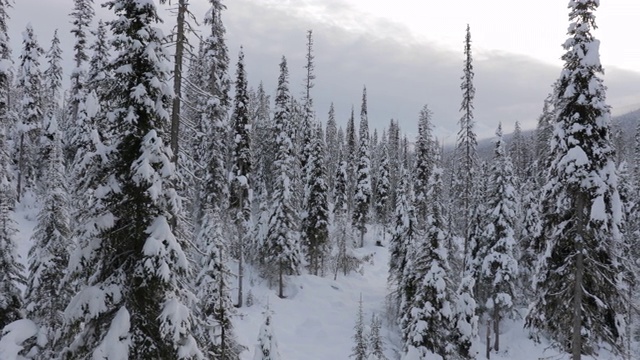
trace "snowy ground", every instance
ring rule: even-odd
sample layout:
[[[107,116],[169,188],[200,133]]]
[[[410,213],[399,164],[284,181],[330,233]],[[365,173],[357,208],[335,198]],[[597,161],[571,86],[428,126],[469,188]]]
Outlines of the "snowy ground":
[[[374,238],[368,237],[366,247],[358,250],[363,254],[373,254],[372,260],[364,265],[362,273],[353,273],[346,276],[339,274],[337,279],[333,281],[333,274],[322,277],[307,275],[287,278],[286,299],[278,298],[275,288],[270,290],[268,285],[249,269],[245,284],[245,295],[250,289],[254,298],[254,305],[240,309],[234,325],[239,342],[248,348],[241,356],[241,360],[253,360],[259,330],[264,318],[263,313],[267,304],[272,312],[273,326],[282,360],[327,360],[348,359],[353,345],[353,336],[359,300],[362,294],[365,323],[368,324],[373,312],[385,319],[385,299],[387,291],[388,252],[386,247],[373,246]],[[490,355],[493,360],[563,360],[571,358],[552,349],[545,343],[537,344],[528,338],[528,333],[523,328],[522,319],[502,324],[501,344],[504,350]],[[32,207],[20,207],[15,217],[18,227],[17,250],[22,262],[27,266],[27,256],[31,243],[30,239],[36,222],[37,210]],[[398,335],[385,326],[382,332],[386,344],[386,354],[389,360],[400,359]],[[481,324],[480,338],[476,347],[481,350],[478,359],[484,359],[484,330]],[[597,360],[616,360],[621,359],[603,351]]]

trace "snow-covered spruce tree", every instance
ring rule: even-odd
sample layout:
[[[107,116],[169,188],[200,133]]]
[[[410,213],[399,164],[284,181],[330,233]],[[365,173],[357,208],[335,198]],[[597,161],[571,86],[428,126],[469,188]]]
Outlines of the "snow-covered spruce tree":
[[[403,167],[401,170],[402,175],[395,208],[395,227],[389,245],[390,258],[389,263],[389,274],[388,281],[391,292],[391,300],[392,310],[396,312],[401,317],[412,303],[416,288],[417,283],[420,281],[412,270],[413,257],[412,250],[414,245],[419,238],[418,222],[415,215],[412,185],[409,173]]]
[[[382,325],[382,322],[379,316],[374,313],[372,316],[369,328],[369,333],[367,339],[367,346],[369,350],[369,354],[366,360],[388,360],[384,353],[385,349],[384,344],[382,337],[380,333]]]
[[[78,119],[79,105],[86,95],[85,87],[85,78],[87,71],[86,66],[90,56],[87,52],[87,33],[91,25],[95,13],[93,7],[94,0],[74,0],[74,6],[71,14],[73,27],[71,31],[75,38],[75,42],[73,50],[74,69],[72,70],[70,78],[71,82],[68,94],[66,113],[64,119],[66,119],[66,123],[62,123],[62,127],[69,133],[64,137],[68,139],[66,152],[68,157],[68,161],[72,161],[79,145],[73,141],[81,138],[77,133],[83,131],[78,128],[82,126]]]
[[[201,258],[200,271],[195,282],[202,321],[198,323],[196,327],[199,339],[203,345],[202,349],[207,358],[234,360],[239,358],[239,354],[243,349],[236,341],[231,319],[235,312],[230,293],[229,278],[231,273],[226,264],[228,260],[228,251],[227,242],[224,238],[222,230],[222,221],[219,214],[221,210],[212,197],[203,203],[202,217],[199,222],[199,230],[196,236],[196,242],[204,248],[205,255]]]
[[[431,121],[432,112],[428,107],[428,105],[424,105],[420,112],[418,124],[418,137],[416,141],[415,156],[416,156],[415,169],[415,181],[414,188],[416,205],[415,205],[417,218],[422,220],[426,218],[429,208],[429,200],[426,195],[428,190],[428,185],[433,165],[433,153]]]
[[[69,254],[73,247],[70,228],[69,204],[64,171],[61,136],[55,117],[51,117],[46,127],[46,139],[43,145],[46,149],[47,156],[43,159],[49,168],[43,175],[47,179],[44,191],[44,203],[38,215],[38,221],[31,239],[33,244],[29,252],[29,273],[25,295],[25,307],[27,318],[35,322],[40,328],[40,333],[44,334],[48,340],[46,346],[38,352],[37,359],[53,359],[60,349],[59,338],[63,320],[62,314],[72,295],[68,282],[64,278],[69,260]]]
[[[358,147],[358,140],[355,125],[355,113],[352,105],[350,116],[347,123],[345,138],[345,148],[346,150],[343,155],[348,165],[347,170],[348,190],[347,194],[348,194],[348,212],[350,215],[353,211],[353,196],[355,188],[356,178],[357,155]]]
[[[92,54],[89,63],[86,81],[87,92],[94,91],[101,95],[100,89],[105,88],[100,85],[104,82],[108,83],[109,77],[107,73],[110,49],[110,45],[107,38],[107,25],[101,20],[100,20],[93,34],[95,38],[94,42],[90,47]]]
[[[354,228],[359,231],[359,247],[364,247],[364,235],[367,231],[366,225],[369,215],[369,209],[372,195],[371,178],[371,165],[369,143],[369,136],[367,107],[366,86],[363,91],[359,132],[359,143],[356,173],[356,180],[353,198],[354,204],[352,218]]]
[[[538,119],[537,126],[535,132],[535,144],[536,172],[537,176],[535,177],[537,185],[540,189],[544,184],[545,180],[545,175],[551,163],[550,147],[550,143],[553,133],[554,113],[553,102],[554,100],[553,93],[550,93],[544,101],[542,112]]]
[[[596,0],[574,0],[569,3],[569,38],[564,44],[565,53],[562,58],[565,63],[555,90],[555,120],[550,152],[552,160],[543,192],[542,236],[545,240],[543,250],[539,255],[535,285],[537,295],[526,316],[526,326],[549,337],[558,347],[571,353],[574,360],[580,359],[582,355],[597,354],[600,347],[605,343],[618,352],[623,322],[620,315],[623,309],[623,296],[619,281],[622,242],[620,229],[622,212],[609,127],[610,117],[609,108],[605,102],[605,88],[599,76],[603,71],[599,58],[599,41],[594,38],[591,31],[596,28],[594,12],[600,2]]]
[[[320,123],[317,123],[315,129],[308,167],[308,193],[306,197],[306,216],[302,223],[302,231],[304,235],[304,241],[303,245],[306,251],[306,257],[309,268],[311,274],[320,275],[324,274],[325,260],[328,248],[329,232],[329,219],[328,188],[326,182],[327,173],[325,161],[325,146],[323,138],[321,135],[322,129]]]
[[[43,131],[42,135],[47,138],[38,139],[41,145],[39,151],[39,157],[44,164],[38,168],[37,178],[39,179],[38,188],[43,194],[46,189],[48,180],[44,175],[48,171],[47,166],[48,159],[53,158],[53,155],[48,153],[53,150],[52,142],[54,133],[58,131],[57,119],[59,118],[59,106],[62,89],[62,78],[61,55],[60,42],[57,29],[55,29],[50,48],[47,52],[45,56],[48,66],[43,75],[43,81],[44,89],[42,92],[43,114]],[[56,125],[51,129],[47,128],[52,125]],[[59,165],[64,166],[64,161]]]
[[[443,211],[444,207],[442,173],[442,168],[434,166],[431,170],[427,193],[430,200],[430,207],[426,220],[424,236],[415,245],[410,251],[416,254],[410,270],[418,280],[413,300],[402,315],[403,331],[405,343],[405,351],[412,347],[418,349],[424,357],[429,353],[435,353],[447,359],[454,351],[455,329],[453,318],[453,295],[451,289],[450,272],[445,245],[448,237]]]
[[[211,32],[205,39],[203,47],[204,57],[202,61],[204,82],[204,89],[196,89],[197,97],[193,100],[196,111],[196,117],[193,121],[195,132],[190,145],[193,150],[194,174],[196,184],[191,184],[195,189],[192,204],[196,211],[195,217],[199,217],[197,210],[201,201],[211,195],[219,203],[221,209],[226,208],[229,196],[228,175],[226,168],[226,161],[228,149],[226,142],[228,115],[231,101],[229,96],[230,80],[228,76],[229,61],[228,52],[224,37],[226,31],[221,18],[221,14],[225,7],[220,0],[210,0],[211,7],[205,18],[205,24],[210,26]]]
[[[61,65],[62,57],[62,51],[60,48],[60,41],[58,36],[58,32],[57,28],[54,32],[50,48],[47,52],[45,56],[48,66],[43,75],[45,89],[43,95],[43,112],[44,116],[50,118],[58,115],[58,110],[62,89],[62,74],[63,70]]]
[[[237,306],[242,308],[245,246],[251,233],[251,199],[250,195],[251,185],[252,159],[250,137],[249,100],[246,73],[244,66],[244,54],[241,47],[236,70],[235,92],[233,117],[234,133],[234,147],[232,151],[232,164],[230,177],[230,197],[229,202],[232,219],[236,226],[236,242],[238,261],[238,295]]]
[[[82,358],[191,359],[204,357],[192,333],[193,318],[190,308],[184,301],[192,296],[184,286],[184,277],[189,273],[189,265],[183,249],[184,242],[175,236],[169,223],[181,215],[181,201],[173,187],[177,176],[169,148],[164,144],[166,123],[170,119],[167,109],[171,96],[168,80],[168,56],[163,48],[163,33],[154,26],[160,22],[153,2],[133,0],[113,0],[105,3],[117,15],[110,25],[115,37],[113,45],[118,55],[108,66],[121,71],[114,72],[114,86],[109,94],[110,133],[113,137],[110,151],[103,160],[101,183],[94,187],[95,207],[101,210],[94,222],[99,231],[93,238],[81,241],[79,272],[86,274],[87,283],[73,298],[65,310],[65,321],[68,325],[68,342],[62,357],[68,359]]]
[[[12,5],[11,0],[0,0],[0,84],[0,126],[5,126],[8,120],[9,106],[9,88],[11,84],[13,75],[12,70],[12,64],[10,42],[7,23],[9,19],[8,10]]]
[[[274,140],[275,134],[274,125],[270,113],[270,97],[265,92],[263,83],[261,81],[255,94],[255,104],[252,110],[251,142],[252,146],[254,170],[253,172],[255,181],[253,181],[254,189],[254,194],[260,195],[262,190],[260,187],[264,185],[264,195],[268,197],[273,187],[273,183],[272,164],[275,158],[275,151]],[[255,200],[259,203],[266,198]]]
[[[335,196],[333,220],[334,226],[332,237],[334,245],[334,281],[337,277],[337,273],[341,271],[345,276],[351,271],[356,269],[359,262],[352,252],[353,248],[352,231],[351,224],[348,218],[348,193],[347,195],[348,184],[347,173],[348,165],[347,161],[343,159],[336,170],[334,196]]]
[[[277,151],[274,166],[276,176],[272,198],[272,210],[267,237],[266,263],[272,264],[273,268],[268,276],[272,278],[277,275],[278,283],[278,294],[281,298],[285,296],[284,291],[284,275],[297,274],[301,259],[298,235],[298,220],[294,202],[295,201],[292,186],[292,175],[295,158],[293,143],[294,128],[291,122],[290,99],[287,63],[284,55],[280,64],[280,72],[276,97],[274,118],[277,135],[276,139]]]
[[[390,182],[391,180],[389,158],[386,141],[384,141],[384,134],[383,136],[383,141],[381,145],[380,156],[380,161],[377,184],[375,191],[375,201],[374,208],[377,223],[382,226],[382,241],[386,240],[387,226],[389,225],[390,211],[390,198],[391,186]]]
[[[325,131],[326,156],[327,172],[330,176],[328,178],[328,187],[331,200],[334,200],[334,189],[335,179],[333,175],[335,174],[339,163],[340,149],[337,131],[338,132],[335,114],[335,109],[333,103],[331,103],[328,115]]]
[[[473,64],[471,48],[471,37],[469,24],[467,25],[466,32],[464,52],[465,57],[461,88],[463,93],[463,98],[460,109],[462,115],[459,121],[460,128],[456,144],[455,155],[457,164],[454,176],[454,186],[455,206],[459,209],[456,224],[458,233],[464,238],[463,265],[470,250],[469,247],[471,227],[471,217],[473,213],[473,182],[478,160],[477,157],[477,142],[474,127],[473,102],[475,95]]]
[[[518,265],[515,255],[517,242],[515,236],[515,230],[518,214],[518,198],[513,167],[510,159],[506,153],[505,146],[502,135],[502,128],[499,124],[496,134],[497,138],[494,155],[490,172],[490,188],[487,200],[487,223],[483,236],[485,243],[480,244],[481,264],[480,286],[487,295],[486,306],[490,320],[493,325],[493,335],[495,339],[492,349],[496,351],[500,350],[500,322],[504,317],[511,318],[515,316],[516,284],[518,273]]]
[[[26,283],[24,276],[24,267],[18,260],[18,256],[16,252],[15,236],[17,232],[17,226],[13,219],[12,215],[15,202],[15,189],[11,175],[10,166],[11,162],[9,152],[5,127],[0,128],[0,330],[8,324],[23,317],[22,310],[22,303],[21,286]]]
[[[637,294],[638,281],[640,277],[640,267],[636,260],[640,257],[640,249],[637,236],[638,232],[638,203],[634,195],[632,175],[626,162],[622,162],[618,167],[620,197],[623,205],[623,212],[624,218],[623,227],[623,236],[622,267],[624,271],[623,285],[625,289],[625,308],[623,312],[626,319],[623,343],[623,350],[626,355],[631,356],[633,350],[632,346],[637,335],[636,323],[637,319],[637,312],[639,300]]]
[[[540,192],[533,183],[536,179],[531,179],[523,185],[519,220],[522,224],[519,236],[519,244],[518,249],[519,256],[518,260],[519,288],[520,300],[519,304],[525,305],[531,303],[533,294],[532,283],[535,271],[535,266],[537,257],[540,250],[535,248],[536,240],[540,240],[541,227],[540,218],[540,201],[539,196]]]
[[[42,126],[43,110],[43,100],[41,92],[43,83],[42,74],[39,68],[43,50],[38,43],[31,24],[28,24],[23,35],[23,49],[20,58],[20,69],[18,74],[17,85],[21,92],[20,109],[16,138],[16,151],[18,162],[17,196],[18,200],[25,191],[33,189],[36,183],[37,170],[41,162],[37,159],[40,134]]]
[[[258,343],[256,347],[254,358],[253,360],[280,360],[281,358],[279,353],[277,341],[274,333],[271,315],[271,311],[267,308],[264,313],[265,317],[264,321],[260,329],[258,337]]]
[[[532,174],[531,169],[530,148],[527,139],[522,133],[520,122],[516,120],[514,130],[510,144],[508,148],[508,153],[512,160],[515,175],[519,185],[521,185],[520,181],[526,178],[527,172]]]
[[[352,351],[349,357],[358,360],[367,360],[368,351],[367,340],[365,332],[364,314],[363,307],[362,295],[360,295],[358,311],[356,318],[356,322],[354,328],[354,336],[353,334],[354,345],[351,350]]]

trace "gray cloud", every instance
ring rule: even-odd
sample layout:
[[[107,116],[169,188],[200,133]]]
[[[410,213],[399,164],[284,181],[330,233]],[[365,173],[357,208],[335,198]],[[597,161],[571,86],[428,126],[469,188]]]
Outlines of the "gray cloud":
[[[263,81],[268,92],[275,91],[279,63],[282,55],[288,58],[292,93],[301,94],[304,75],[306,30],[314,30],[316,73],[316,85],[313,91],[317,116],[324,121],[331,101],[335,103],[339,123],[345,125],[352,105],[359,114],[362,86],[366,84],[368,92],[370,125],[379,129],[387,126],[391,118],[398,119],[405,132],[412,134],[417,133],[417,114],[425,103],[432,107],[437,135],[449,143],[455,140],[461,98],[460,79],[462,73],[464,29],[460,29],[460,51],[451,51],[414,36],[401,24],[369,17],[355,12],[344,2],[336,0],[300,0],[292,1],[234,0],[225,2],[228,8],[224,15],[231,60],[235,63],[239,45],[244,45],[248,75],[252,87]],[[501,52],[483,51],[475,60],[475,113],[478,137],[490,137],[501,120],[506,131],[511,131],[517,119],[526,128],[532,128],[553,82],[560,72],[560,68],[525,56]],[[32,23],[41,43],[46,49],[54,28],[60,27],[60,33],[65,34],[62,45],[66,57],[70,58],[73,40],[70,34],[69,14],[72,4],[69,0],[21,0],[12,13],[10,28],[15,56],[19,55],[21,32],[29,19]],[[617,113],[635,109],[640,102],[640,92],[637,88],[640,78],[638,73],[612,68],[606,72],[605,83],[608,87],[608,101]],[[201,19],[207,8],[207,1],[192,1],[192,11]],[[165,31],[169,31],[173,19],[165,15]],[[109,16],[109,11],[96,7],[100,16]]]

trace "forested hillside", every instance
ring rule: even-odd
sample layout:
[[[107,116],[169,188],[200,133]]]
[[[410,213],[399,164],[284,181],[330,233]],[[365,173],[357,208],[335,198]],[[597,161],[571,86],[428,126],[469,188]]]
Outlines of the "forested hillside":
[[[637,295],[640,182],[640,140],[637,111],[612,124],[599,56],[599,42],[593,35],[598,0],[571,0],[562,70],[546,99],[541,99],[537,129],[527,132],[517,123],[507,142],[498,119],[490,153],[485,154],[475,132],[474,101],[476,95],[472,32],[467,24],[461,61],[459,133],[451,152],[436,139],[430,105],[415,110],[418,136],[409,139],[396,119],[382,129],[370,128],[367,88],[362,87],[361,100],[348,115],[314,107],[315,59],[313,31],[306,32],[304,79],[290,79],[286,53],[273,73],[277,88],[249,83],[243,48],[232,54],[227,47],[223,0],[209,0],[210,9],[202,19],[189,12],[189,0],[173,0],[177,16],[163,20],[176,25],[170,35],[160,31],[160,7],[170,3],[163,0],[108,0],[101,3],[115,15],[104,21],[95,17],[94,0],[73,0],[71,34],[53,33],[50,45],[41,45],[30,24],[24,30],[21,49],[10,50],[7,28],[13,1],[0,1],[0,359],[225,359],[346,359],[367,360],[572,358],[634,359],[639,357]],[[74,36],[73,54],[61,54],[60,36]],[[74,68],[69,78],[63,78],[62,57],[73,58]],[[198,22],[203,24],[198,37],[191,32]],[[338,118],[349,118],[343,128]]]

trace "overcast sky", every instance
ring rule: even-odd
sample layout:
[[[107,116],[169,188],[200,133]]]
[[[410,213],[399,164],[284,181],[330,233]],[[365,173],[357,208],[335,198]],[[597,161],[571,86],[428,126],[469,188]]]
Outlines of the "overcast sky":
[[[416,134],[418,113],[425,103],[433,110],[437,136],[448,143],[455,140],[461,98],[460,79],[462,73],[464,32],[467,22],[471,27],[474,59],[476,96],[475,103],[476,131],[480,137],[490,137],[501,120],[506,131],[511,131],[517,119],[526,128],[533,128],[542,104],[562,66],[560,58],[568,24],[566,0],[537,0],[525,6],[523,1],[505,0],[452,0],[433,2],[415,0],[226,0],[227,10],[223,16],[232,63],[236,62],[240,44],[244,45],[248,75],[252,87],[263,81],[268,92],[275,92],[279,61],[283,54],[288,58],[292,91],[298,94],[302,92],[306,29],[314,32],[316,71],[316,85],[313,91],[317,116],[325,122],[330,102],[335,103],[339,123],[345,124],[352,105],[359,111],[362,87],[367,85],[370,126],[382,130],[391,118],[399,120],[403,130],[410,134]],[[601,59],[605,67],[608,101],[616,115],[640,108],[640,47],[629,45],[629,30],[640,14],[640,2],[636,0],[604,1],[596,14],[599,27],[594,33],[601,42]],[[32,23],[42,47],[48,49],[54,29],[59,28],[68,74],[73,43],[68,14],[72,10],[73,0],[17,0],[10,14],[9,32],[15,57],[20,54],[22,33],[27,22]],[[191,10],[201,20],[209,6],[207,0],[191,0]],[[103,1],[96,0],[97,16],[108,17],[110,13],[98,5]],[[165,29],[169,31],[174,18],[164,13]]]

